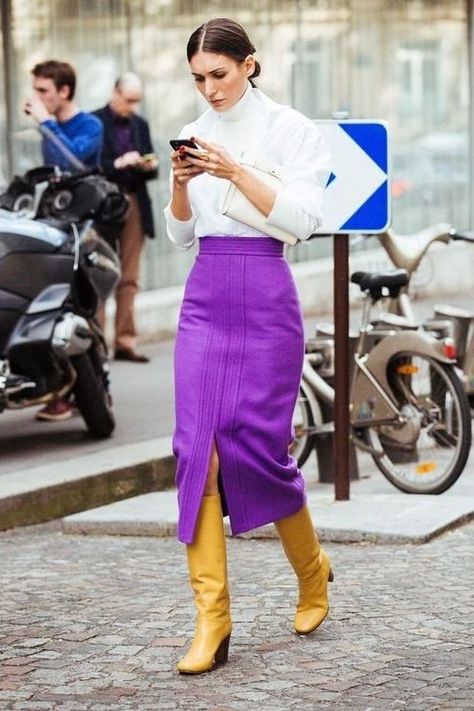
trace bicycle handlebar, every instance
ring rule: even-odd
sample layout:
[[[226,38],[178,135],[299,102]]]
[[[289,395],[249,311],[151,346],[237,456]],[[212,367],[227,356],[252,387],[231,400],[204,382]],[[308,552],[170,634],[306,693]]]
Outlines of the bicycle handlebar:
[[[458,232],[454,229],[449,232],[452,241],[464,241],[470,243],[474,243],[474,231],[466,231]]]

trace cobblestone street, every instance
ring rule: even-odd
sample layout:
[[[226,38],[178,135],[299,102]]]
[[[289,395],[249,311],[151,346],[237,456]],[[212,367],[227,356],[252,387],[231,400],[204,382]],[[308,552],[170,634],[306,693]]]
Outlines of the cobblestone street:
[[[218,711],[247,711],[254,708],[282,711],[289,709],[373,710],[384,709],[419,711],[474,709],[473,647],[474,527],[472,523],[423,546],[328,545],[336,578],[331,590],[332,610],[326,623],[313,635],[302,639],[290,633],[296,582],[277,541],[233,540],[228,543],[234,626],[229,663],[211,674],[185,678],[175,673],[175,664],[192,634],[194,614],[190,591],[185,581],[184,549],[174,539],[65,536],[52,526],[0,534],[1,584],[1,646],[0,709],[93,711],[183,709]]]

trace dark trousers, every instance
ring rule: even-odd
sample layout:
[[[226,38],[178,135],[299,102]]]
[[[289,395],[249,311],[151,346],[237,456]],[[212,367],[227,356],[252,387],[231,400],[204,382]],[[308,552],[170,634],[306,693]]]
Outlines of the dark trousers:
[[[124,226],[119,239],[119,246],[122,275],[116,290],[115,339],[114,338],[115,349],[122,348],[128,348],[135,349],[137,337],[137,333],[134,316],[134,303],[139,284],[139,277],[140,259],[145,240],[137,199],[134,194],[128,194],[130,202]],[[98,312],[98,318],[103,328],[105,324],[105,309],[103,305]]]

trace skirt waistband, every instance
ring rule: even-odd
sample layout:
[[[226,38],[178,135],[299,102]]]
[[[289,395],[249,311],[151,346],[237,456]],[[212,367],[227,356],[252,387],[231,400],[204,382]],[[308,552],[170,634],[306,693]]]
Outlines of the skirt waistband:
[[[208,236],[199,238],[199,254],[228,254],[247,255],[274,256],[282,256],[284,252],[284,243],[269,237],[253,237],[231,236]]]

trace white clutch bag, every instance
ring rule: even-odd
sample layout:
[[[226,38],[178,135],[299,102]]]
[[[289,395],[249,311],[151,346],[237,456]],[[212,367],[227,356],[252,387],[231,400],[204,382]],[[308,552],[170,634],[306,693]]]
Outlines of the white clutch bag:
[[[280,241],[293,245],[298,241],[296,236],[282,229],[268,224],[264,215],[231,183],[225,196],[222,210],[222,214],[236,221],[240,222]],[[278,169],[259,161],[252,161],[242,160],[239,162],[258,178],[267,185],[277,191],[281,188],[282,182]]]

